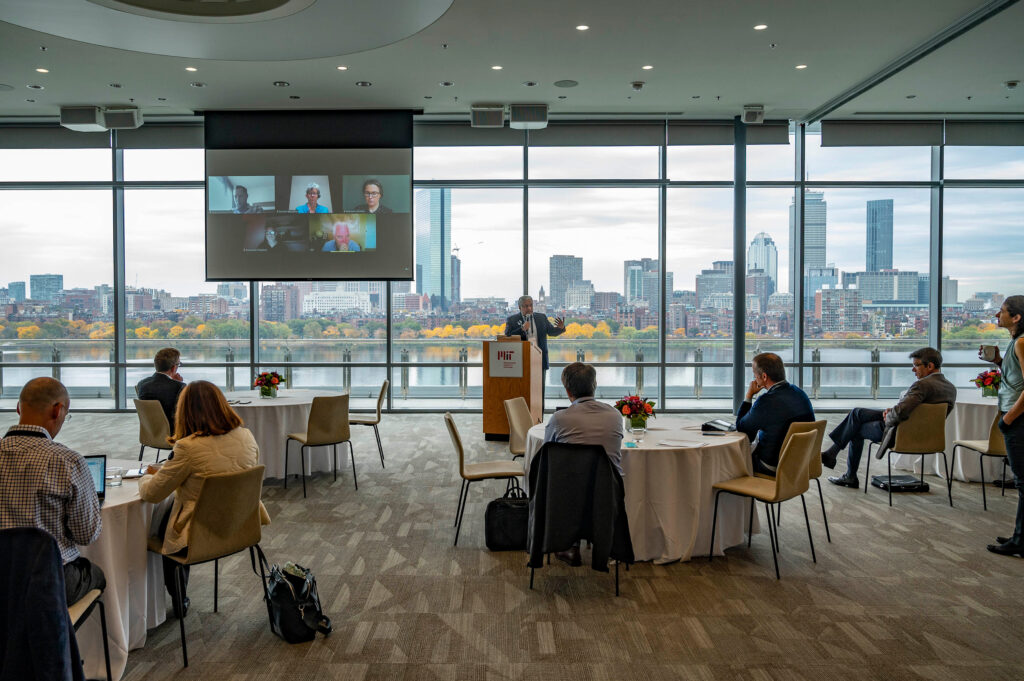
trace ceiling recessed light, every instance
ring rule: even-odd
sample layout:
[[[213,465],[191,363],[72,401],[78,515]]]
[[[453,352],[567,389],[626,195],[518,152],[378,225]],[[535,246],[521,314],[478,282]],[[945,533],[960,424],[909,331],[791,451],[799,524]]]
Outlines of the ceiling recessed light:
[[[535,87],[538,83],[534,81],[526,81],[522,83],[522,84],[527,87]]]
[[[802,70],[807,68],[807,65],[805,64],[800,64],[795,66],[795,68],[798,70]]]
[[[767,29],[767,25],[763,24],[759,24],[754,26],[754,30],[761,31]]]
[[[296,95],[292,95],[288,97],[293,100],[297,100],[301,98],[300,96]]]
[[[110,82],[109,87],[116,89],[118,89],[122,88],[122,84],[118,83],[111,83]]]
[[[441,87],[450,87],[454,86],[454,82],[450,81],[443,81],[439,83]]]
[[[906,98],[909,99],[915,99],[916,97],[916,95],[910,94],[911,95],[906,95]]]
[[[166,98],[164,97],[159,97],[158,96],[157,101],[162,101],[160,102],[166,101]]]
[[[28,84],[27,88],[35,90],[41,90],[45,89],[44,86],[36,84]]]
[[[202,82],[194,81],[195,82],[190,82],[190,87],[197,88],[201,88],[206,87],[206,83]]]
[[[578,25],[574,28],[579,31],[585,31],[589,29],[589,25]]]
[[[288,87],[290,86],[290,83],[286,81],[273,81],[273,86],[281,88]]]
[[[503,67],[499,65],[492,65],[491,68],[493,70],[502,70]]]
[[[360,87],[368,87],[372,86],[372,83],[368,81],[357,81],[355,84]]]
[[[565,79],[554,82],[554,86],[561,88],[572,88],[577,86],[578,82],[574,80],[569,79]]]
[[[558,98],[563,100],[567,98],[567,96],[565,95],[559,95]]]
[[[188,66],[189,67],[185,67],[185,70],[189,72],[196,72],[198,69],[196,67]]]
[[[694,95],[690,97],[695,100],[697,99],[700,99],[701,96],[699,95]]]
[[[35,103],[36,100],[32,99],[26,99],[26,102],[31,103]]]
[[[342,71],[347,71],[348,69],[348,67],[343,65],[337,67],[337,70]]]
[[[430,100],[431,98],[432,100],[432,96],[428,95],[423,97],[425,98],[424,99]]]
[[[49,73],[49,70],[45,68],[38,68],[37,67],[36,72],[46,74],[44,73]]]
[[[641,67],[644,70],[651,70],[654,68],[653,65],[645,65]]]

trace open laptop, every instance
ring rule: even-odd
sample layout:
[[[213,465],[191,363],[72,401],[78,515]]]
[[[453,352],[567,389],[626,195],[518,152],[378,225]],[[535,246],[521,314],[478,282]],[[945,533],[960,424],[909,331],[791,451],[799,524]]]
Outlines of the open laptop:
[[[106,464],[106,455],[89,455],[84,457],[92,477],[99,501],[101,506],[105,498]]]

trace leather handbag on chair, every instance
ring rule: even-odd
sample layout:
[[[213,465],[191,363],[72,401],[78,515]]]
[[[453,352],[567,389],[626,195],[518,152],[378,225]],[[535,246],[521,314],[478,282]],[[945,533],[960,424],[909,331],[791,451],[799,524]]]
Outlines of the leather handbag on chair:
[[[485,542],[488,549],[494,551],[526,550],[527,542],[529,511],[529,501],[523,489],[517,486],[508,488],[504,496],[488,503],[485,512]]]

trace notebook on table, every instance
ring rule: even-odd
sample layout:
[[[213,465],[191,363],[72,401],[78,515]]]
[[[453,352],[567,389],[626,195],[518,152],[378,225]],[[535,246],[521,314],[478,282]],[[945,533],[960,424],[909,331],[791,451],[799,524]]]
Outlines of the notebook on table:
[[[105,498],[106,466],[106,455],[89,455],[84,457],[93,480],[98,498],[101,504]]]

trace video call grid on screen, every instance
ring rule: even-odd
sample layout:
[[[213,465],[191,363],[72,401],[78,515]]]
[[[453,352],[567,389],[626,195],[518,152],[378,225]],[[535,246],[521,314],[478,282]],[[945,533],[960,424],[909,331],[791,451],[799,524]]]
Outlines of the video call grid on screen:
[[[412,238],[411,149],[385,149],[206,150],[207,178],[206,262],[208,280],[412,279]]]

